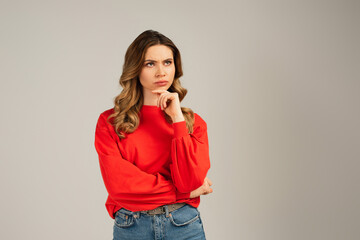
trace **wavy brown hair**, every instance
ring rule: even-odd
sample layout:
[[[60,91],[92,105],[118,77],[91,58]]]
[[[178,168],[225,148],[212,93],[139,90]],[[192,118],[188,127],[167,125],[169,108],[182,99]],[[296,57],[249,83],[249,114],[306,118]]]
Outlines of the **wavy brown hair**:
[[[108,117],[109,122],[114,126],[116,132],[120,139],[125,138],[125,133],[131,133],[136,130],[140,123],[139,112],[143,104],[144,99],[143,98],[142,86],[140,82],[139,77],[145,59],[145,55],[148,48],[155,45],[164,45],[168,47],[172,50],[175,67],[175,74],[173,82],[167,91],[179,93],[178,94],[180,102],[183,100],[187,93],[187,89],[182,87],[179,78],[183,75],[180,52],[171,40],[157,31],[147,30],[140,34],[131,44],[128,48],[125,57],[122,74],[119,82],[123,89],[119,95],[114,98],[114,113]],[[189,134],[193,132],[194,114],[191,108],[181,107],[181,110],[185,119]],[[164,111],[167,122],[172,123],[171,117]]]

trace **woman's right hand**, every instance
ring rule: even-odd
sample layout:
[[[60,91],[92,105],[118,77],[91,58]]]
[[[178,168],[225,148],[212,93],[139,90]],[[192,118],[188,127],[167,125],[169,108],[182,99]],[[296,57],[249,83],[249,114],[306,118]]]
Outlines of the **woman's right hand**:
[[[212,185],[212,181],[209,178],[205,177],[203,185],[201,186],[197,189],[193,190],[190,194],[190,198],[194,198],[199,196],[202,195],[206,195],[213,192],[213,189],[209,187]]]

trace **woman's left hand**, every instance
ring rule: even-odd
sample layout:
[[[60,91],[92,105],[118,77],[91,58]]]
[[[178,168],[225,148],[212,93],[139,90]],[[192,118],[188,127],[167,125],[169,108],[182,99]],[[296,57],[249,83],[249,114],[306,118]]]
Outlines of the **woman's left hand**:
[[[165,90],[153,90],[152,92],[159,95],[158,101],[157,102],[157,106],[162,108],[161,109],[163,110],[172,118],[173,122],[184,121],[184,118],[181,110],[180,103],[178,95],[178,93],[174,92],[169,92]]]
[[[206,195],[213,192],[213,189],[209,187],[212,185],[212,181],[209,178],[205,177],[204,181],[202,186],[201,186],[197,189],[193,190],[190,194],[189,198],[193,198],[197,197],[201,195]]]

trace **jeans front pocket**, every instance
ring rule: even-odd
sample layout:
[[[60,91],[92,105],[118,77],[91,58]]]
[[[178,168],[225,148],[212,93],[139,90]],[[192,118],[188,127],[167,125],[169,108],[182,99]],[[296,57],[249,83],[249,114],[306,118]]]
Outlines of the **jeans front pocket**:
[[[190,205],[186,204],[186,205],[176,210],[171,212],[169,217],[172,224],[178,227],[180,226],[184,226],[196,221],[199,220],[201,224],[200,218],[200,214],[197,208],[193,207]]]
[[[121,209],[117,211],[115,215],[115,225],[121,228],[124,228],[132,226],[134,223],[134,219],[133,214],[126,210],[122,209]]]

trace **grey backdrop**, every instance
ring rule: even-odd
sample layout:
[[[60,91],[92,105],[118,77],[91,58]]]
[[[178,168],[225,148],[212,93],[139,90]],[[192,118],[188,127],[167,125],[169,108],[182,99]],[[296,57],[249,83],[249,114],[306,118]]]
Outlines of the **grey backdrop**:
[[[0,1],[1,130],[0,154],[1,160],[0,239],[111,239],[113,223],[104,206],[107,194],[101,176],[94,141],[95,124],[100,113],[112,106],[113,99],[121,90],[118,82],[126,49],[136,36],[146,29],[158,30],[173,40],[182,53],[184,68],[183,85],[190,91],[181,105],[189,107],[201,115],[208,124],[211,167],[208,176],[213,182],[214,193],[202,197],[199,209],[204,222],[207,239],[285,240],[322,239],[360,239],[359,179],[360,133],[360,85],[359,81],[360,57],[360,6],[359,1],[156,1]]]

